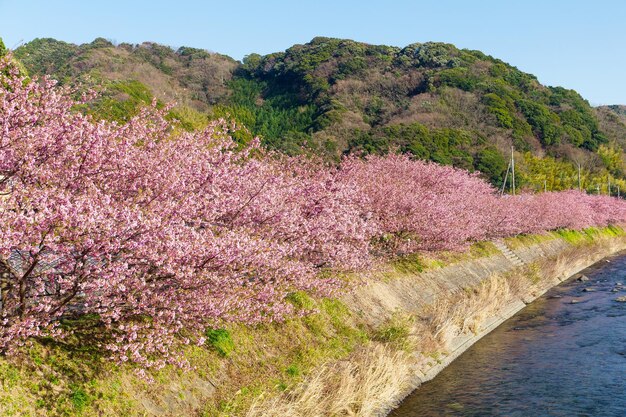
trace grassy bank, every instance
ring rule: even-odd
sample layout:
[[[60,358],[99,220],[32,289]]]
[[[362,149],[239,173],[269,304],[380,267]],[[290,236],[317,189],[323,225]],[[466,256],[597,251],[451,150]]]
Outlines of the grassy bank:
[[[238,326],[207,330],[207,343],[201,347],[187,347],[185,354],[193,367],[192,371],[168,367],[152,374],[153,382],[137,377],[133,366],[113,364],[90,344],[88,334],[61,343],[41,339],[23,347],[24,354],[12,359],[0,358],[0,415],[12,416],[186,415],[210,416],[329,415],[371,415],[385,408],[385,402],[407,386],[414,376],[434,365],[449,349],[456,335],[479,332],[481,324],[512,300],[541,292],[571,261],[608,252],[612,242],[623,240],[624,230],[613,227],[579,231],[564,231],[506,239],[507,246],[521,253],[529,248],[553,248],[559,255],[527,263],[524,268],[508,269],[495,246],[488,242],[475,244],[466,253],[445,253],[413,255],[382,267],[365,278],[368,283],[337,299],[314,299],[303,293],[292,294],[289,301],[300,310],[313,313],[283,322],[252,327]],[[389,301],[377,290],[376,300],[367,287],[385,290],[399,285],[412,287],[425,294],[423,299],[406,299],[402,305]],[[463,265],[474,265],[477,277],[473,282],[451,282],[444,273]],[[486,270],[502,266],[502,271],[479,278]],[[373,314],[368,303],[379,303]]]

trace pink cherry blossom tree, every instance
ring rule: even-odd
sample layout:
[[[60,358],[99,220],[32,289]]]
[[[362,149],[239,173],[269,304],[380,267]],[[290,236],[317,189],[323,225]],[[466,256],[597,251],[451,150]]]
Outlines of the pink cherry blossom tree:
[[[462,248],[469,242],[484,239],[486,235],[486,226],[490,219],[489,205],[495,204],[494,188],[474,174],[447,166],[411,159],[406,155],[390,155],[385,156],[371,156],[365,159],[353,157],[347,158],[342,165],[342,180],[350,184],[357,184],[366,198],[365,202],[386,239],[400,251],[456,249]]]
[[[106,346],[122,361],[130,360],[151,368],[178,359],[169,349],[177,340],[202,343],[201,331],[210,324],[233,319],[249,323],[279,319],[292,311],[284,299],[290,291],[305,290],[328,294],[338,283],[317,273],[322,268],[355,268],[369,263],[368,244],[372,228],[366,216],[360,215],[353,189],[334,180],[335,172],[310,162],[265,153],[256,143],[241,151],[228,135],[229,127],[222,122],[212,123],[204,132],[175,134],[161,112],[151,107],[125,125],[97,122],[74,111],[67,91],[54,86],[54,81],[28,82],[13,70],[1,79],[0,104],[0,223],[0,269],[2,281],[0,348],[9,349],[30,336],[64,336],[58,319],[74,315],[95,315],[111,337]]]

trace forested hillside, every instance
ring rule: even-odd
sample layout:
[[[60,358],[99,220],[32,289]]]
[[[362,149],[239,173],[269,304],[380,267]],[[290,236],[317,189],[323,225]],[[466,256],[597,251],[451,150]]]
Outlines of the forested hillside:
[[[175,49],[152,43],[115,45],[103,39],[79,46],[51,39],[37,39],[18,48],[14,53],[32,75],[48,74],[65,84],[105,88],[101,97],[89,110],[97,116],[122,122],[155,97],[162,103],[176,101],[179,105],[170,112],[189,130],[203,127],[210,118],[231,117],[250,130],[250,134],[239,133],[238,140],[245,141],[258,134],[267,147],[291,154],[314,152],[334,161],[347,152],[384,153],[397,150],[441,163],[471,170],[479,170],[497,186],[501,183],[506,169],[510,145],[514,146],[518,157],[518,187],[562,189],[578,187],[577,166],[581,165],[583,187],[591,191],[599,187],[607,193],[609,177],[618,185],[623,175],[623,150],[626,146],[626,127],[623,108],[616,106],[595,109],[574,90],[540,85],[536,78],[500,60],[476,51],[459,49],[449,44],[429,42],[412,44],[403,48],[368,44],[347,40],[319,37],[304,45],[295,45],[285,51],[264,56],[251,54],[241,63],[223,55],[186,47]]]

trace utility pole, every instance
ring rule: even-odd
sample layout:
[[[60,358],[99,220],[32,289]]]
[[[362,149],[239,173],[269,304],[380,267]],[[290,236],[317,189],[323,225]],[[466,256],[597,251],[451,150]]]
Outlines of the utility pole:
[[[577,161],[576,161],[578,169],[578,186],[580,192],[581,190],[581,167],[579,162]]]
[[[610,174],[608,177],[608,195],[611,196],[611,187]]]
[[[544,193],[547,192],[547,180],[544,179]]]
[[[617,185],[617,198],[620,198],[620,187],[621,186]]]
[[[601,194],[600,193],[600,185],[597,185],[597,195]]]
[[[514,152],[514,148],[515,147],[511,146],[511,157],[512,177],[512,195],[515,196],[515,171]]]
[[[506,184],[508,177],[509,172],[511,167],[511,161],[509,161],[502,186],[500,193],[501,197],[503,195],[505,190]]]

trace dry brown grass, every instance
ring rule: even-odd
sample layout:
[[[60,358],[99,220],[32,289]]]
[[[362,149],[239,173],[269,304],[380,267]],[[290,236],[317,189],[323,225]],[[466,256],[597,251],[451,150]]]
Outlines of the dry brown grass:
[[[518,295],[519,284],[516,275],[507,276],[493,275],[485,280],[477,287],[437,298],[433,303],[425,307],[422,316],[432,337],[441,347],[445,348],[447,343],[460,334],[469,332],[478,333],[481,325],[487,317],[493,316]]]
[[[373,343],[353,355],[350,360],[325,365],[313,374],[303,383],[281,396],[267,399],[260,397],[245,416],[250,417],[312,417],[339,416],[362,417],[378,415],[386,410],[389,405],[389,398],[395,398],[397,394],[405,389],[410,378],[415,372],[410,363],[409,356],[402,352],[395,352],[381,344]]]

